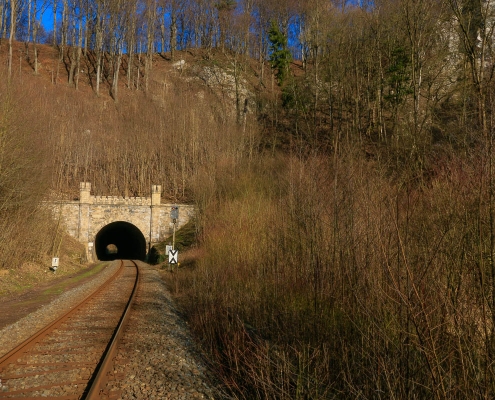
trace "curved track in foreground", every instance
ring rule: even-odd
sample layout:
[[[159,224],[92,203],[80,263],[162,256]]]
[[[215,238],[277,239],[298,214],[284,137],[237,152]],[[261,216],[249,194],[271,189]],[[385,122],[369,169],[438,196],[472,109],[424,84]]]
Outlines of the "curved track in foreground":
[[[139,283],[139,269],[134,261],[122,261],[119,270],[93,293],[67,313],[0,358],[0,398],[45,399],[84,399],[111,398],[120,394],[113,392],[108,393],[105,388],[108,381],[116,378],[109,375],[113,358],[129,314]]]

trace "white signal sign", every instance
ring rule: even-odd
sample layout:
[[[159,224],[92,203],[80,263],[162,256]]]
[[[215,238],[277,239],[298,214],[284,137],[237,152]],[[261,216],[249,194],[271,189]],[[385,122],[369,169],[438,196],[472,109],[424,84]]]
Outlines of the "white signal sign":
[[[52,266],[50,268],[53,272],[57,272],[56,271],[59,265],[59,258],[57,257],[53,257],[52,260]]]
[[[169,264],[177,264],[178,262],[178,250],[174,250],[170,249],[168,255],[169,253]]]

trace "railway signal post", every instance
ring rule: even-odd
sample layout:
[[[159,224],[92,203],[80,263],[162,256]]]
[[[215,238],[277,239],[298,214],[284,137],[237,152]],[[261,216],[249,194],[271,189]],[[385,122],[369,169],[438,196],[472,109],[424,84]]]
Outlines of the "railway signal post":
[[[169,257],[169,263],[173,270],[173,266],[178,264],[177,259],[178,261],[178,252],[175,248],[175,238],[176,226],[179,216],[179,208],[177,205],[173,205],[175,206],[172,206],[170,215],[173,223],[173,229],[172,248],[168,251]]]
[[[173,224],[173,236],[172,249],[175,249],[175,236],[176,226],[179,216],[179,207],[175,205],[171,207],[171,214],[170,214]]]

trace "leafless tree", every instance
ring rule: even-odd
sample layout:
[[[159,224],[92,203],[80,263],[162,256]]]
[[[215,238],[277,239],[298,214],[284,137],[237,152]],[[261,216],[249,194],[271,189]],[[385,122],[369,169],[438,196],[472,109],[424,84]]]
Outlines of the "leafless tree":
[[[9,80],[12,76],[12,72],[13,42],[16,32],[16,27],[18,7],[18,0],[10,0],[10,28],[9,39],[8,62],[8,72]]]

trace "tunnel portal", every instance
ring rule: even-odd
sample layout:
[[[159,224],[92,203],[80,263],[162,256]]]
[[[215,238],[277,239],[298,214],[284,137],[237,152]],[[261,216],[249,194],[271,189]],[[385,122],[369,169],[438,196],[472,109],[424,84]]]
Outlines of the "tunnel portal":
[[[94,242],[96,257],[102,261],[109,261],[117,259],[124,259],[145,260],[146,254],[146,240],[142,233],[137,227],[130,223],[122,221],[117,221],[104,226],[97,234]]]

